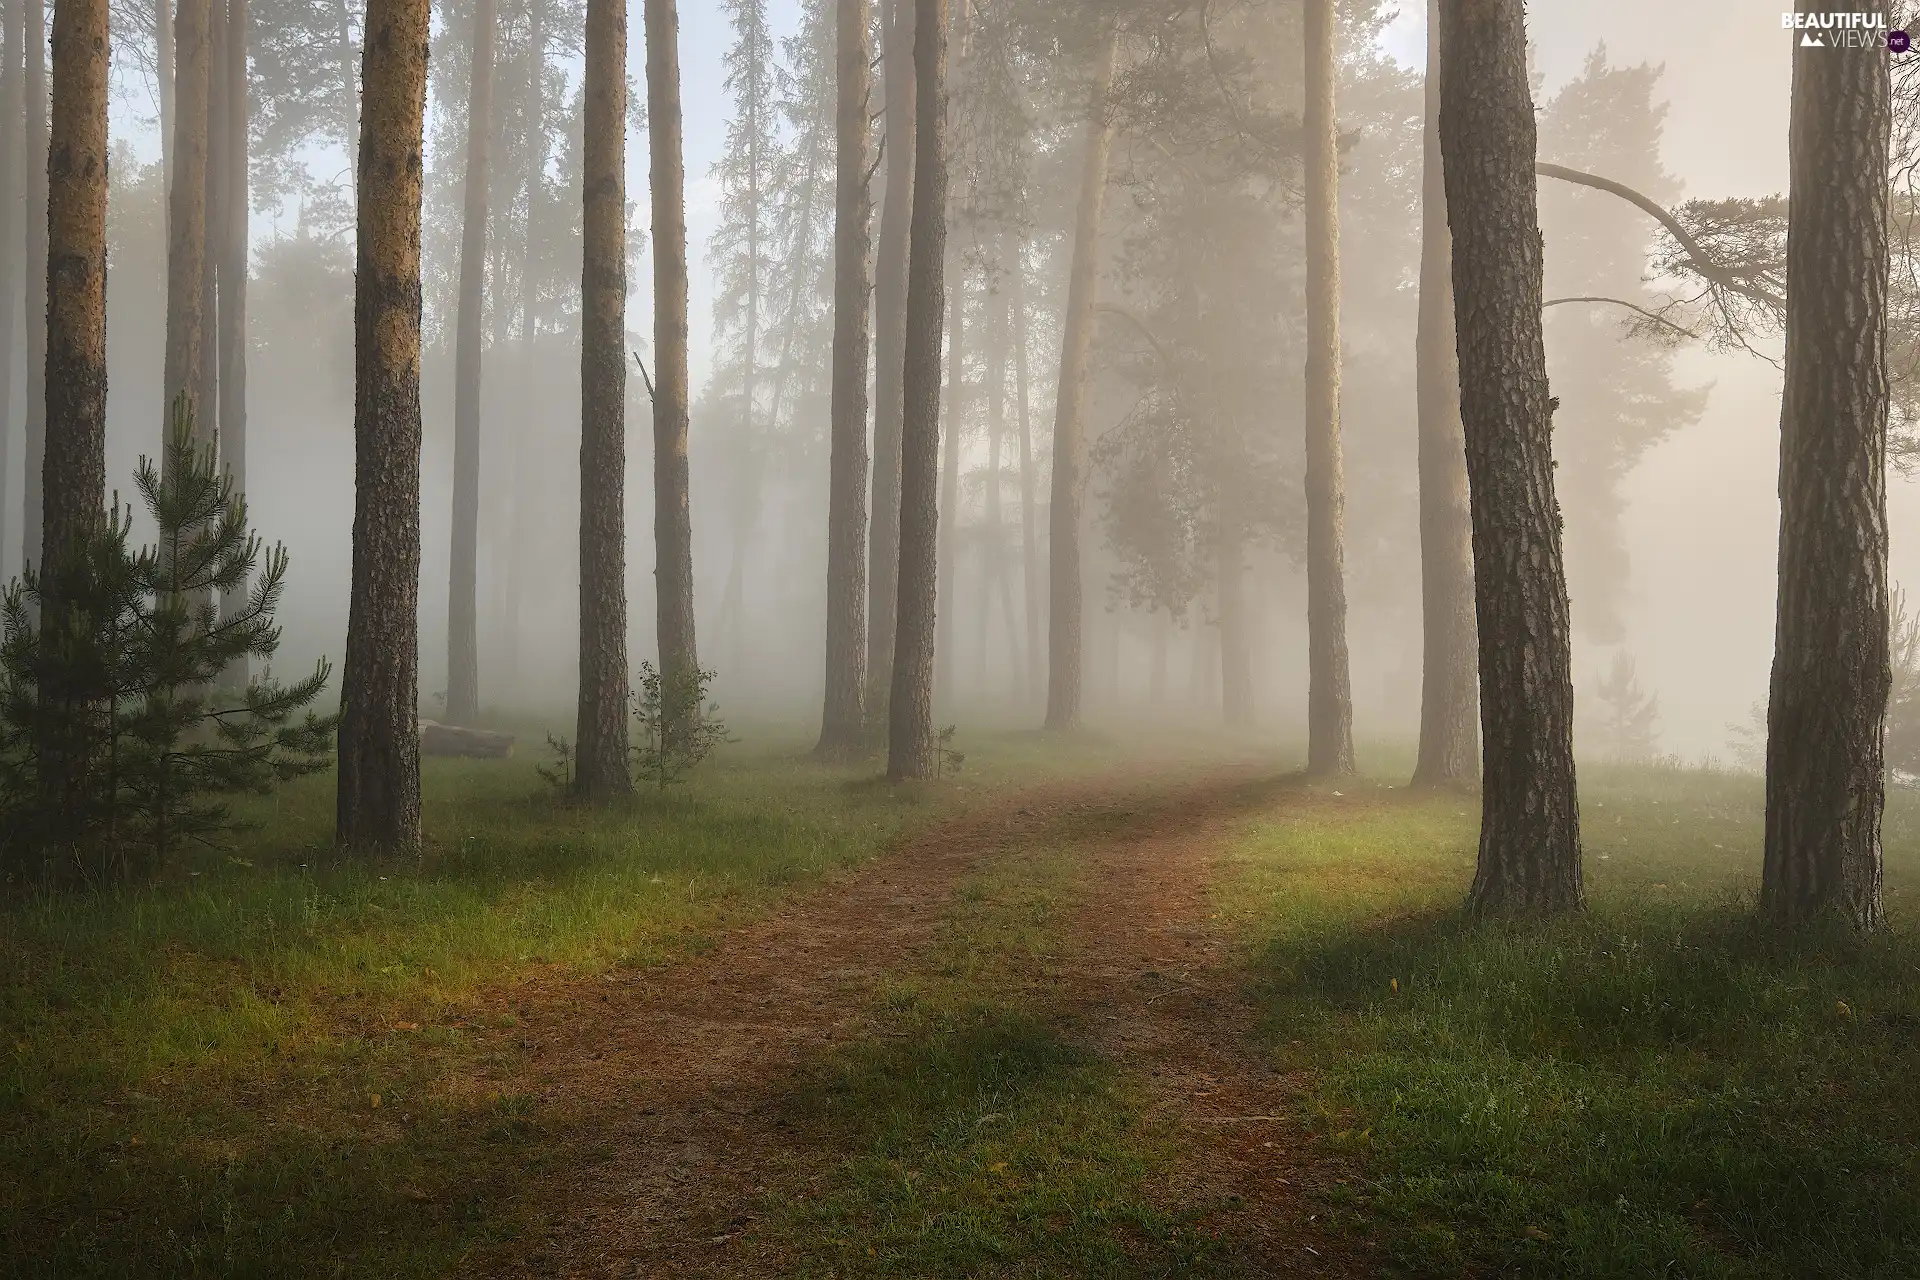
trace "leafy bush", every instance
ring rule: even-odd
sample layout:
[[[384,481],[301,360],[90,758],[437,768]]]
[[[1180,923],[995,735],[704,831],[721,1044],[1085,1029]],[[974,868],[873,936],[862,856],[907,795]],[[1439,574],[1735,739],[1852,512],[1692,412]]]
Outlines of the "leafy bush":
[[[715,673],[696,669],[672,680],[662,676],[650,662],[642,662],[635,716],[640,735],[631,752],[636,776],[654,783],[661,791],[683,779],[719,745],[733,741],[719,716],[717,706],[709,701],[709,689]]]

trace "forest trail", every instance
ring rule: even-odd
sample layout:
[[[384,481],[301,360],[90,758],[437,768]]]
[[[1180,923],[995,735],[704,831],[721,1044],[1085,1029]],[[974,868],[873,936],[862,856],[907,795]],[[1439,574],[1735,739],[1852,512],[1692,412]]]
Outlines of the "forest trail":
[[[1247,763],[1203,771],[1134,767],[1090,779],[1045,783],[994,798],[920,831],[868,867],[723,935],[710,954],[628,977],[560,980],[514,995],[528,1067],[510,1087],[538,1098],[554,1141],[525,1191],[553,1229],[478,1263],[476,1272],[582,1276],[787,1275],[800,1268],[778,1241],[763,1238],[761,1208],[771,1196],[802,1197],[846,1154],[790,1123],[789,1101],[831,1053],[888,1037],[887,985],[927,964],[968,877],[1045,849],[1072,868],[1057,924],[1059,960],[1017,980],[1066,1039],[1110,1060],[1164,1131],[1178,1134],[1176,1167],[1151,1196],[1225,1246],[1230,1275],[1363,1274],[1353,1244],[1316,1225],[1303,1190],[1338,1173],[1305,1147],[1294,1082],[1274,1072],[1252,1043],[1255,1020],[1232,943],[1212,919],[1209,892],[1230,836],[1250,813],[1284,803],[1295,782]]]

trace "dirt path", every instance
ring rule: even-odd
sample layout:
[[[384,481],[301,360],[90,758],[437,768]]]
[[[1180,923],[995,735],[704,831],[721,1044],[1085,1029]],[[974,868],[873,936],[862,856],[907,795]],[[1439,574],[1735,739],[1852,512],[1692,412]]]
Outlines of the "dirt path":
[[[1223,839],[1245,812],[1277,801],[1283,787],[1244,767],[1203,776],[1142,770],[1035,788],[936,826],[850,879],[797,898],[777,912],[725,935],[712,954],[625,980],[568,981],[522,995],[521,1036],[532,1062],[517,1087],[538,1097],[560,1152],[531,1182],[558,1231],[484,1263],[488,1275],[507,1267],[539,1275],[636,1276],[780,1274],[727,1242],[749,1231],[767,1190],[801,1183],[822,1157],[786,1130],[779,1106],[808,1067],[834,1048],[882,1034],[881,982],[929,950],[955,887],[976,867],[1037,841],[1069,841],[1086,861],[1081,895],[1068,923],[1074,959],[1048,1001],[1071,1031],[1146,1084],[1154,1109],[1189,1137],[1194,1154],[1168,1198],[1228,1206],[1203,1224],[1235,1238],[1252,1274],[1357,1274],[1322,1238],[1299,1194],[1309,1165],[1294,1149],[1295,1127],[1266,1118],[1289,1113],[1289,1085],[1245,1048],[1253,1023],[1225,941],[1211,925],[1207,893]]]

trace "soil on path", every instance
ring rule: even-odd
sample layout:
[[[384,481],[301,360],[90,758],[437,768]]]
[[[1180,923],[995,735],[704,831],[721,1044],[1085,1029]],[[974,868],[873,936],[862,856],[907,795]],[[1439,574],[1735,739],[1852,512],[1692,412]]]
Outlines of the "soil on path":
[[[1295,1114],[1296,1083],[1276,1074],[1253,1048],[1254,1017],[1230,943],[1211,918],[1209,894],[1227,838],[1250,811],[1279,802],[1289,784],[1243,766],[1200,773],[1142,769],[1025,789],[932,826],[854,876],[793,899],[775,912],[725,934],[712,952],[692,961],[617,979],[565,980],[516,996],[530,1065],[513,1087],[536,1096],[559,1147],[528,1188],[555,1230],[481,1262],[483,1272],[581,1276],[784,1275],[784,1269],[753,1247],[754,1210],[769,1191],[801,1185],[823,1158],[785,1125],[781,1106],[807,1070],[835,1048],[884,1034],[881,984],[931,948],[955,888],[971,871],[1034,842],[1070,843],[1085,866],[1067,924],[1070,955],[1046,1001],[1070,1032],[1144,1085],[1154,1110],[1184,1137],[1182,1169],[1162,1192],[1171,1203],[1219,1205],[1201,1225],[1233,1240],[1250,1274],[1366,1274],[1351,1246],[1318,1226],[1306,1190],[1338,1174],[1306,1150]]]

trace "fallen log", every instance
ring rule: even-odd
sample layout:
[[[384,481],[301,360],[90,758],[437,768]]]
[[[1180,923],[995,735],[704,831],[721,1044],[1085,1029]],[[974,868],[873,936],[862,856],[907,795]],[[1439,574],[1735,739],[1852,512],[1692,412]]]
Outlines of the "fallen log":
[[[498,759],[508,758],[512,755],[514,735],[502,732],[455,726],[422,719],[419,726],[422,753],[429,756]]]

